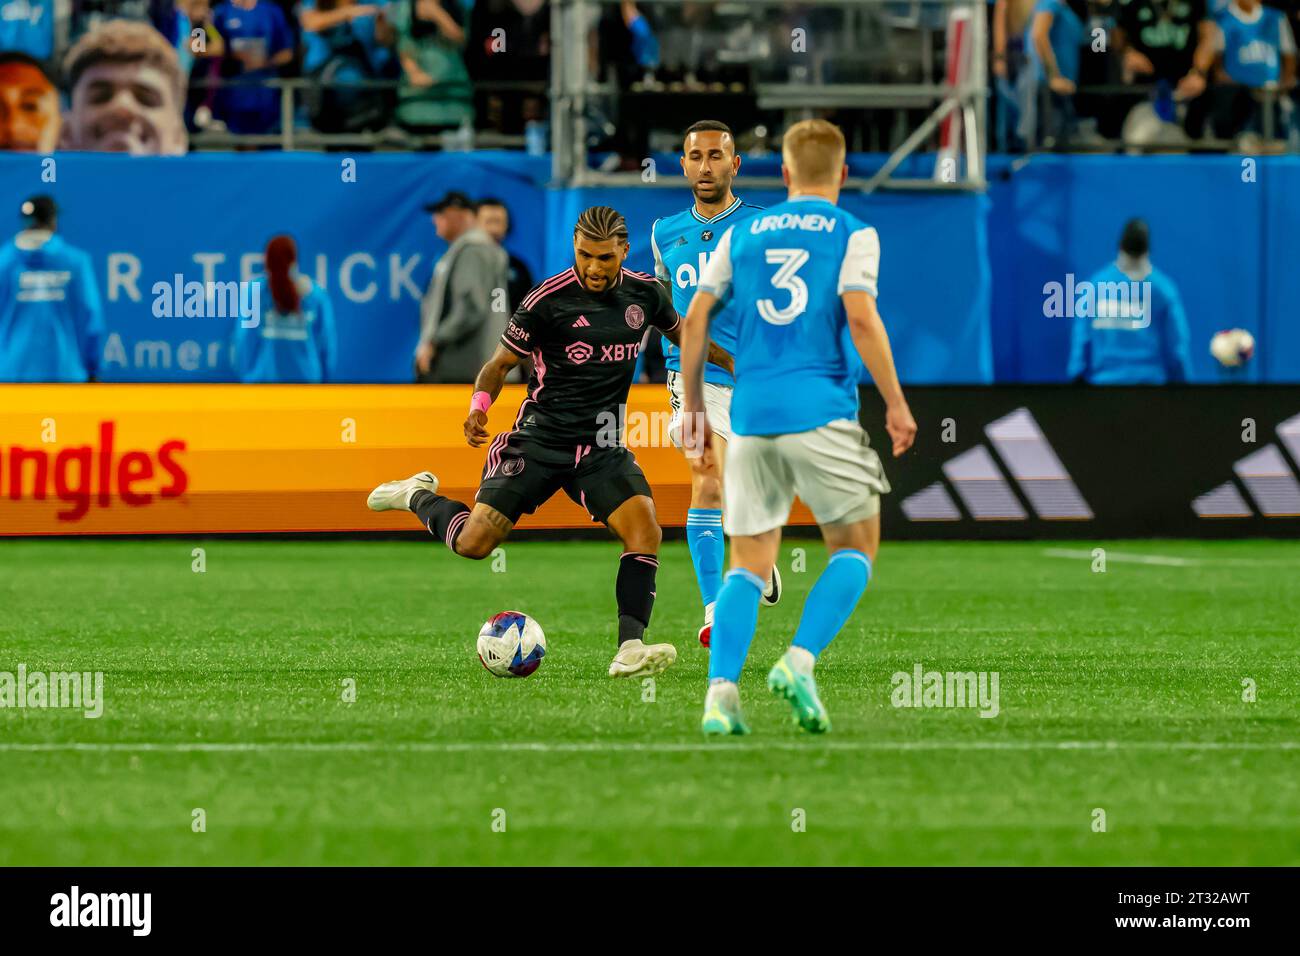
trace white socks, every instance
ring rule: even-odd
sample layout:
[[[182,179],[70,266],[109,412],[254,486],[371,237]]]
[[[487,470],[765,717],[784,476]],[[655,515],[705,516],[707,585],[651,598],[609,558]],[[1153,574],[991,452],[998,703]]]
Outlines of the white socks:
[[[705,707],[710,707],[715,703],[721,701],[733,707],[738,706],[739,702],[738,688],[736,683],[722,678],[716,678],[710,684],[706,696]]]
[[[795,646],[791,646],[787,652],[787,657],[791,666],[797,673],[811,677],[816,659],[811,652],[804,648]]]

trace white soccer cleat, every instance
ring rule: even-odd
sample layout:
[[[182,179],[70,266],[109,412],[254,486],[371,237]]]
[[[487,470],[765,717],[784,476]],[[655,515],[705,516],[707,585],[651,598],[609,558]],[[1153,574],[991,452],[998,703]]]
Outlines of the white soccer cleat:
[[[378,512],[389,510],[409,510],[411,498],[415,491],[422,490],[436,493],[440,480],[430,472],[425,471],[406,479],[386,482],[375,488],[368,496],[367,503],[370,510]]]
[[[646,645],[640,640],[632,640],[622,643],[607,672],[610,677],[638,677],[655,675],[667,669],[676,661],[677,651],[673,645],[666,643]]]
[[[779,602],[782,592],[782,582],[778,568],[773,564],[771,580],[770,578],[767,589],[760,599],[763,606],[774,606]]]

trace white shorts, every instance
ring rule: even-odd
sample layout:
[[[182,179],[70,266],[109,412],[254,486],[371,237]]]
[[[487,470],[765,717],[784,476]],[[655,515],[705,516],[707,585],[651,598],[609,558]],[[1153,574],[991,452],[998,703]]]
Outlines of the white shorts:
[[[870,446],[868,436],[856,420],[839,419],[805,432],[770,436],[734,435],[729,443],[724,474],[724,529],[729,536],[755,536],[786,525],[795,494],[810,508],[818,524],[865,521],[879,513],[879,496],[891,490],[878,455]]]
[[[731,387],[704,382],[704,399],[707,418],[714,434],[729,442],[731,438],[730,419],[730,409],[733,389]],[[669,438],[676,447],[681,448],[683,389],[683,380],[681,374],[670,370],[667,381],[672,411],[668,432]]]

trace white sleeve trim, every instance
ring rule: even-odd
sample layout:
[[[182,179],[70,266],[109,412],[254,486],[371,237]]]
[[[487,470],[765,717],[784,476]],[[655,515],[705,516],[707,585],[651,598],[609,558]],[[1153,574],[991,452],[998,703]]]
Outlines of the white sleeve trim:
[[[880,254],[879,238],[876,230],[871,226],[853,232],[849,238],[839,274],[837,294],[853,290],[868,291],[872,296],[877,296],[877,289]]]
[[[668,273],[660,252],[655,235],[655,230],[660,219],[656,219],[652,224],[650,235],[650,239],[654,260],[654,273],[657,278],[663,280],[669,280]]]

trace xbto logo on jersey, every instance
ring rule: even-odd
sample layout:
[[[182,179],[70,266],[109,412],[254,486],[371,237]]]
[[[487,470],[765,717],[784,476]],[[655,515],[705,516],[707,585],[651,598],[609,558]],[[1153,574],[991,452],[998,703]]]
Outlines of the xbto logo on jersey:
[[[598,362],[621,362],[634,359],[639,355],[640,343],[601,344],[601,352]],[[584,342],[574,342],[565,347],[565,352],[570,361],[577,365],[581,365],[593,357],[595,348]]]

